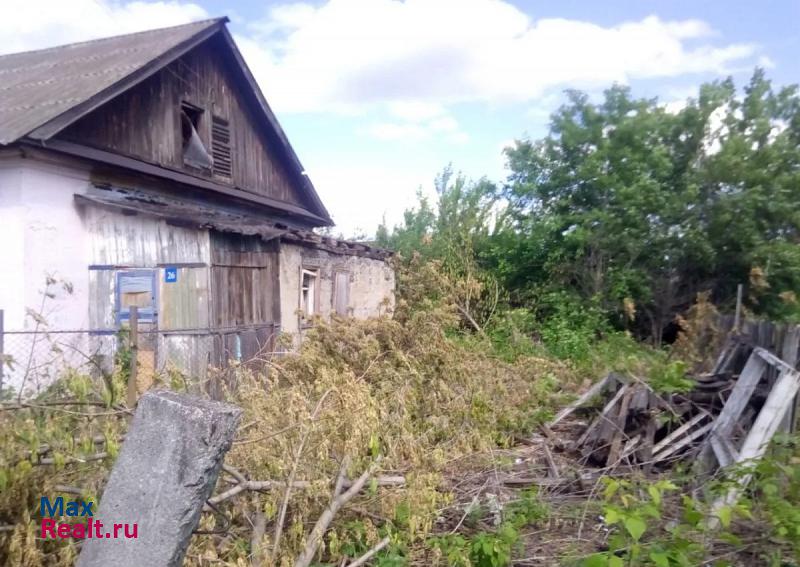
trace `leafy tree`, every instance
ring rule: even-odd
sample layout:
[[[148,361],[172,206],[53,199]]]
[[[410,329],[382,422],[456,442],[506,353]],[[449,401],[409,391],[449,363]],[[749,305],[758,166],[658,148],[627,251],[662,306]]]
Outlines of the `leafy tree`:
[[[407,259],[417,254],[428,260],[435,260],[441,263],[444,287],[448,290],[465,320],[480,332],[493,315],[500,299],[501,290],[495,278],[481,267],[481,257],[486,249],[491,235],[498,195],[496,187],[484,179],[472,182],[460,174],[454,175],[451,167],[447,167],[436,178],[434,184],[437,198],[435,208],[422,193],[418,192],[418,204],[416,208],[405,211],[403,224],[395,227],[391,233],[383,223],[378,229],[376,238],[379,244],[394,249]]]
[[[566,103],[552,115],[548,134],[540,140],[521,139],[506,152],[510,174],[505,185],[499,189],[484,179],[471,183],[448,168],[436,179],[436,203],[420,195],[419,206],[406,212],[403,224],[390,231],[382,225],[377,239],[408,257],[413,252],[440,261],[451,280],[469,283],[456,294],[467,311],[484,312],[477,318],[488,322],[498,301],[486,301],[489,289],[501,284],[493,298],[507,298],[510,307],[528,308],[539,321],[560,320],[549,329],[584,327],[603,313],[613,325],[659,344],[676,315],[691,306],[699,292],[711,291],[713,302],[728,306],[734,301],[737,284],[746,283],[748,308],[773,319],[800,317],[796,290],[800,289],[800,100],[796,86],[776,90],[758,68],[741,94],[730,79],[706,84],[676,112],[655,100],[635,98],[627,87],[613,85],[598,104],[579,91],[568,91]]]
[[[552,116],[549,134],[540,141],[522,140],[506,152],[511,173],[506,189],[511,221],[504,235],[498,235],[496,270],[520,298],[542,296],[547,289],[567,290],[586,301],[594,300],[621,325],[629,326],[659,343],[664,330],[675,314],[689,306],[699,290],[713,289],[716,301],[729,301],[738,283],[747,281],[752,270],[765,274],[766,286],[751,289],[751,305],[773,316],[789,314],[786,305],[794,299],[789,292],[800,284],[796,204],[800,195],[798,95],[793,87],[776,93],[758,69],[740,101],[731,80],[709,84],[679,112],[671,113],[655,99],[634,99],[626,87],[616,86],[606,91],[604,101],[595,105],[581,92],[568,92],[568,102]]]

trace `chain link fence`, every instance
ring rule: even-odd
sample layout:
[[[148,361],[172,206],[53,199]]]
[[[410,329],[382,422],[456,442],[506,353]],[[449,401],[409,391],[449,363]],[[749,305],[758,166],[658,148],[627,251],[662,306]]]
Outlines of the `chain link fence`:
[[[110,375],[116,366],[136,364],[141,387],[163,377],[180,377],[193,387],[207,385],[210,376],[225,379],[226,372],[211,372],[244,367],[256,370],[266,367],[269,360],[277,353],[279,328],[276,324],[265,324],[228,327],[162,330],[145,324],[136,325],[134,334],[129,327],[118,331],[104,330],[55,330],[43,327],[32,330],[7,330],[0,325],[0,400],[20,391],[34,395],[46,388],[67,372],[104,376]],[[210,385],[203,389],[214,390]]]

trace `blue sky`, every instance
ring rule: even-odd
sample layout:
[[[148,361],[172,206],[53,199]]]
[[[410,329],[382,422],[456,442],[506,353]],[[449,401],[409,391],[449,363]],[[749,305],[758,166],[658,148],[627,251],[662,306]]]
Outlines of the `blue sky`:
[[[800,1],[662,1],[634,0],[534,2],[500,0],[328,0],[312,2],[267,2],[251,0],[138,1],[80,0],[11,0],[0,7],[0,53],[174,24],[223,14],[232,18],[229,26],[315,185],[344,235],[373,231],[384,215],[390,223],[399,222],[404,208],[413,205],[418,188],[430,193],[433,176],[449,163],[470,177],[505,178],[502,148],[518,137],[544,135],[549,115],[561,102],[564,88],[580,88],[596,96],[615,81],[630,85],[638,96],[656,96],[666,104],[679,104],[703,82],[732,75],[741,86],[759,64],[777,84],[797,83],[800,51]]]

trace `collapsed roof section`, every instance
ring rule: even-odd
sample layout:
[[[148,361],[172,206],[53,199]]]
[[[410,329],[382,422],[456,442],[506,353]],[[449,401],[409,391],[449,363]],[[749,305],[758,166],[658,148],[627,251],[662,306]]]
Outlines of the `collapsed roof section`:
[[[320,235],[311,231],[292,228],[280,223],[270,223],[259,217],[239,212],[171,198],[163,195],[156,195],[137,190],[94,184],[86,194],[75,194],[74,198],[78,204],[97,206],[117,211],[127,215],[142,215],[165,220],[174,225],[254,236],[258,236],[264,240],[278,239],[288,243],[320,249],[334,254],[356,256],[381,260],[385,260],[392,256],[391,251],[361,243],[343,240]]]

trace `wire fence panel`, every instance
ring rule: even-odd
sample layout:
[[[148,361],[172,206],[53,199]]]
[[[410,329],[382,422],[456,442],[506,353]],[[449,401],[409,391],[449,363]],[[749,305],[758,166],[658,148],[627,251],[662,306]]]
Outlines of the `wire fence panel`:
[[[162,330],[143,324],[138,325],[136,364],[142,387],[159,379],[181,379],[194,386],[205,386],[212,371],[244,366],[258,371],[275,353],[280,327],[270,323],[235,327],[179,329]],[[129,356],[130,328],[119,330],[0,330],[0,390],[4,392],[25,390],[27,396],[39,393],[68,371],[97,375],[110,375],[119,364],[132,364],[131,360],[123,361],[120,357]]]

